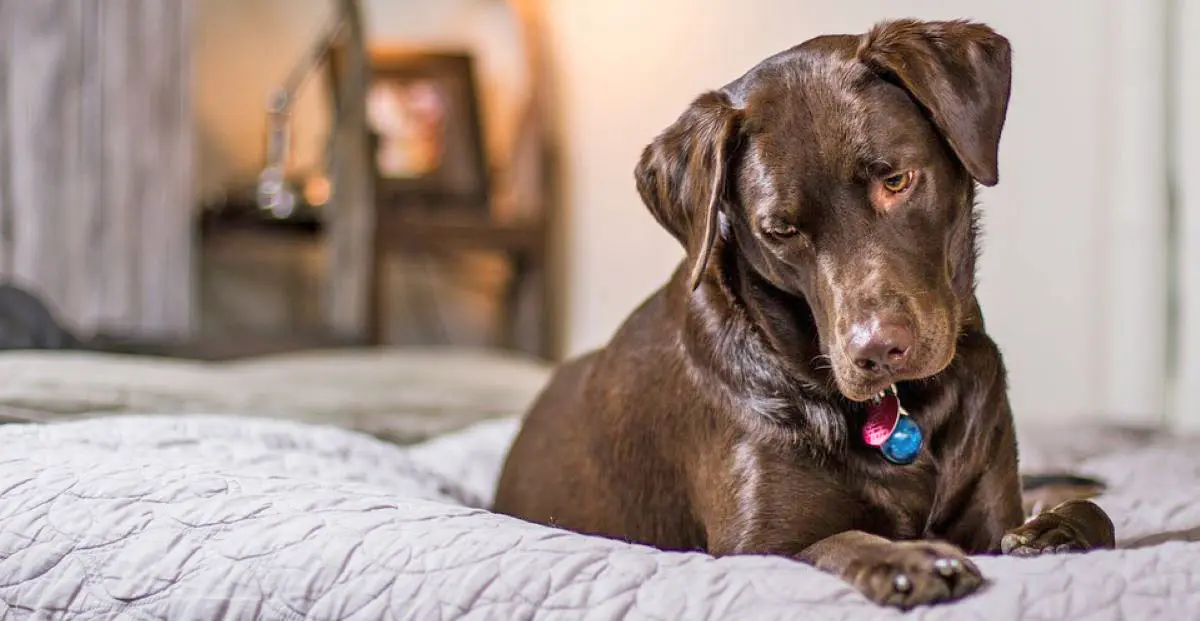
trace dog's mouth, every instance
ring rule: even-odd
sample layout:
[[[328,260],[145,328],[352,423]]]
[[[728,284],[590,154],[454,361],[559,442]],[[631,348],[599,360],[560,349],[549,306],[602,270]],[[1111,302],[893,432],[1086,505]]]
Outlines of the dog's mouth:
[[[838,327],[827,353],[832,382],[845,398],[859,403],[878,398],[896,383],[928,380],[945,371],[952,363],[957,350],[957,308],[952,304],[938,305],[926,300],[925,308],[913,301],[907,305],[913,309],[908,312],[877,313],[862,320],[862,313],[851,314],[855,321],[842,320],[836,316],[832,324]]]
[[[844,397],[852,401],[862,403],[878,401],[885,397],[891,386],[898,380],[887,378],[873,381],[845,382],[835,372],[835,380],[838,388]]]
[[[946,353],[928,359],[905,370],[893,373],[875,374],[865,373],[848,361],[835,362],[832,369],[833,380],[839,392],[847,399],[860,403],[874,401],[884,397],[896,383],[927,380],[943,372],[952,363],[955,346],[951,345]]]

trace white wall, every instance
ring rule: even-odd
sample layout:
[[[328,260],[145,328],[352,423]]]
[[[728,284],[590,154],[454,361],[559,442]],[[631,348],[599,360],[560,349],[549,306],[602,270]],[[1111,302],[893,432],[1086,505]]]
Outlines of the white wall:
[[[1179,353],[1179,372],[1173,385],[1172,422],[1179,428],[1195,432],[1200,431],[1200,408],[1195,397],[1195,389],[1200,386],[1200,193],[1192,182],[1193,172],[1200,170],[1200,120],[1195,113],[1200,107],[1200,41],[1193,34],[1200,25],[1200,3],[1181,0],[1178,4],[1180,11],[1172,23],[1178,53],[1174,68],[1175,176],[1178,199],[1180,255],[1178,281],[1180,333],[1175,344]]]
[[[1161,75],[1157,46],[1161,2],[1145,0],[1083,0],[1031,3],[996,0],[855,0],[836,3],[787,0],[607,0],[603,2],[548,2],[568,149],[569,248],[568,347],[572,354],[603,344],[620,321],[669,274],[683,253],[671,238],[657,227],[636,196],[631,175],[639,150],[701,90],[722,85],[764,57],[820,33],[862,31],[884,17],[967,17],[986,21],[1011,39],[1014,47],[1014,91],[1001,154],[1001,185],[981,194],[987,227],[979,287],[990,330],[1001,345],[1009,365],[1014,406],[1020,418],[1104,417],[1131,420],[1155,420],[1163,408],[1163,225],[1161,203]]]

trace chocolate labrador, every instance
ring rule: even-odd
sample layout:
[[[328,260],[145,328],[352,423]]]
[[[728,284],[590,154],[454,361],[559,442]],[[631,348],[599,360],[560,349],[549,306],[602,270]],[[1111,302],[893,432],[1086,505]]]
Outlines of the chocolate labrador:
[[[703,94],[644,150],[635,172],[638,192],[653,215],[686,249],[686,258],[671,279],[628,318],[606,347],[562,365],[535,403],[505,463],[494,510],[536,522],[673,550],[703,550],[715,555],[770,554],[791,557],[842,577],[876,603],[905,607],[960,598],[984,582],[968,553],[1041,554],[1114,546],[1112,522],[1093,502],[1074,499],[1025,521],[1016,442],[1000,352],[986,332],[975,290],[976,246],[975,186],[997,184],[998,148],[1010,94],[1010,45],[1005,38],[978,22],[883,22],[864,35],[821,36],[769,58],[721,89]]]

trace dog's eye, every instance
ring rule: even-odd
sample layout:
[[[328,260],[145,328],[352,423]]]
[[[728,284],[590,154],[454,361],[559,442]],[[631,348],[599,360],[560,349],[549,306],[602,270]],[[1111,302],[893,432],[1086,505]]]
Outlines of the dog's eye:
[[[780,238],[792,237],[798,234],[798,229],[792,225],[784,223],[773,223],[764,225],[763,230],[767,235]]]
[[[898,194],[904,192],[911,186],[914,176],[913,170],[892,175],[883,179],[883,186],[887,191]]]

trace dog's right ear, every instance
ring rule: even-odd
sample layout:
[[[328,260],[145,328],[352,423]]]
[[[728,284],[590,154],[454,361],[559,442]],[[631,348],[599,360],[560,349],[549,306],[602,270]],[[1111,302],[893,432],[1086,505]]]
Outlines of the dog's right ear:
[[[635,171],[637,189],[647,207],[659,223],[683,245],[692,264],[689,286],[692,290],[699,284],[716,236],[718,212],[726,197],[726,178],[731,144],[737,132],[740,114],[725,94],[714,91],[700,95],[674,123],[659,135],[644,150]]]

